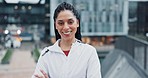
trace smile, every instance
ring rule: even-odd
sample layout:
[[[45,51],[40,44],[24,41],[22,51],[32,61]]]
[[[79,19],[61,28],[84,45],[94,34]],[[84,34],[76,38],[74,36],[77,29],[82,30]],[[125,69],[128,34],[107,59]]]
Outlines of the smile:
[[[63,34],[67,34],[66,35],[71,33],[73,31],[69,31],[67,32],[63,32]]]

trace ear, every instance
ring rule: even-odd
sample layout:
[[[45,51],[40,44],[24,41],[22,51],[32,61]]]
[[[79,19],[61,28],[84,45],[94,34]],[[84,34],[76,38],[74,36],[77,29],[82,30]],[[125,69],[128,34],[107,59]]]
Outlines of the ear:
[[[79,23],[80,23],[78,19],[77,21],[77,27],[79,27]]]

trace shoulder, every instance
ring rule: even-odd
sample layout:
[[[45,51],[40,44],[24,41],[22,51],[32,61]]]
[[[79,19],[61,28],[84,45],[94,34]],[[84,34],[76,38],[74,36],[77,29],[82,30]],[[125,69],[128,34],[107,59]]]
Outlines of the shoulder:
[[[49,50],[52,46],[47,46],[49,47],[45,47],[45,48],[41,50],[41,55],[44,56],[47,52],[48,54]]]
[[[46,47],[41,51],[41,55],[43,56],[47,53],[51,52],[52,51],[53,52],[57,50],[58,48],[58,41],[60,40],[56,41],[53,45]]]
[[[81,48],[79,49],[82,51],[80,51],[85,58],[88,59],[92,58],[93,57],[99,57],[97,55],[97,51],[95,47],[89,44],[81,44]]]
[[[92,55],[91,54],[97,53],[96,48],[93,46],[89,44],[83,43],[79,46],[79,49],[86,54]]]
[[[93,45],[87,44],[82,44],[82,45],[85,49],[92,50],[96,50],[95,47],[91,46]]]

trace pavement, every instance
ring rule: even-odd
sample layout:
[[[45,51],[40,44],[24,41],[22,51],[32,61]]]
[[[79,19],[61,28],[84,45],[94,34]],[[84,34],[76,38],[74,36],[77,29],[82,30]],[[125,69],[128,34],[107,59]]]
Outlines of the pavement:
[[[34,60],[31,56],[31,54],[30,50],[29,50],[25,48],[26,49],[14,49],[13,55],[12,55],[11,59],[10,64],[0,64],[0,78],[31,78],[32,75],[34,71],[36,64]]]

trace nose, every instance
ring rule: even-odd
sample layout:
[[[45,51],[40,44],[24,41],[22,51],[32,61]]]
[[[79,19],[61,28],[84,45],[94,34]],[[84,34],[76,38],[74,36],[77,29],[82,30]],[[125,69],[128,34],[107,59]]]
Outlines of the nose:
[[[69,26],[66,22],[64,25],[64,28],[62,28],[66,30],[69,29]]]

